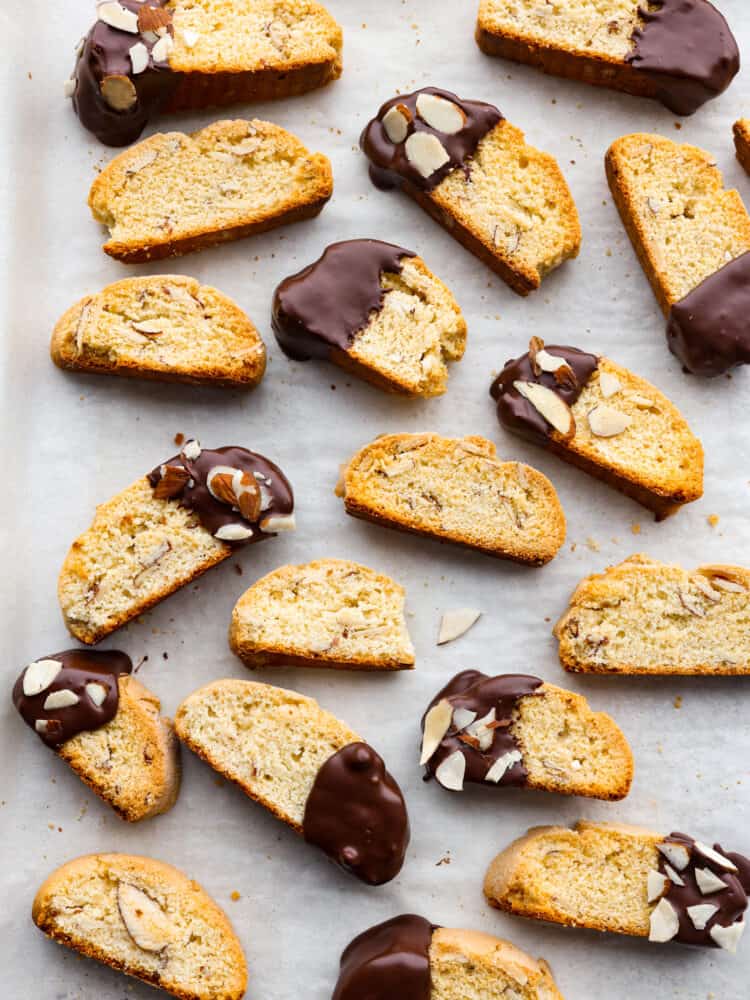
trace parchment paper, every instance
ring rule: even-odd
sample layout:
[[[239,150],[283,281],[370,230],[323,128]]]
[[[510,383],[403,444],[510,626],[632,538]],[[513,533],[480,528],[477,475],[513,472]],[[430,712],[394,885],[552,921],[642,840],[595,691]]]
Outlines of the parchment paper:
[[[150,999],[152,990],[48,942],[30,922],[31,901],[39,884],[57,865],[88,851],[127,851],[163,858],[199,881],[228,912],[248,956],[251,998],[328,1000],[335,981],[340,951],[356,932],[402,911],[418,912],[441,924],[493,932],[550,961],[567,1000],[745,1000],[750,988],[750,940],[743,941],[738,957],[548,926],[499,914],[485,905],[480,886],[489,859],[530,825],[588,818],[634,822],[660,831],[681,830],[749,852],[747,683],[742,680],[575,678],[562,673],[550,629],[579,578],[638,551],[684,563],[749,561],[749,372],[705,382],[685,375],[666,349],[662,319],[610,199],[601,159],[609,143],[624,132],[652,130],[711,149],[730,184],[750,195],[750,182],[733,157],[731,123],[750,109],[750,79],[744,70],[726,95],[681,122],[654,103],[555,79],[481,54],[474,43],[475,0],[327,0],[345,30],[345,72],[340,82],[300,99],[160,120],[149,129],[194,129],[222,116],[268,117],[332,159],[336,193],[320,219],[165,263],[129,268],[107,258],[85,200],[96,169],[113,155],[81,129],[62,93],[77,39],[91,24],[93,6],[85,0],[4,4],[0,17],[5,46],[1,115],[4,272],[2,407],[2,697],[0,979],[5,1000]],[[199,437],[205,445],[244,444],[270,456],[286,470],[296,489],[299,531],[239,554],[104,643],[145,661],[138,675],[171,714],[188,692],[217,677],[254,677],[311,694],[380,749],[407,796],[414,831],[401,877],[380,890],[361,886],[186,752],[182,792],[172,812],[135,826],[124,824],[25,728],[9,702],[12,681],[29,660],[74,645],[60,621],[55,579],[70,542],[89,524],[96,506],[172,453],[177,432]],[[581,257],[558,270],[529,299],[520,299],[403,196],[373,189],[356,142],[364,124],[393,92],[430,84],[496,103],[534,144],[557,156],[579,206],[584,236]],[[499,429],[488,393],[491,376],[534,335],[606,354],[653,381],[681,407],[706,449],[705,498],[661,525],[629,500]],[[323,363],[292,364],[280,352],[269,330],[270,295],[279,279],[309,263],[333,240],[366,236],[397,242],[417,251],[456,294],[470,324],[467,355],[452,371],[447,396],[430,402],[393,399]],[[417,757],[419,717],[431,696],[455,671],[471,667],[490,672],[526,671],[581,692],[620,723],[636,754],[636,778],[630,797],[619,805],[479,787],[454,796],[422,782]],[[525,569],[348,519],[333,492],[339,464],[381,431],[421,431],[489,436],[503,455],[528,461],[551,476],[566,511],[569,539],[557,559],[544,570]],[[62,373],[48,359],[49,334],[58,316],[76,299],[126,275],[172,272],[213,283],[244,306],[267,340],[271,365],[260,388],[249,394]],[[329,556],[351,557],[388,573],[405,585],[418,669],[394,677],[278,669],[250,675],[228,650],[226,635],[232,605],[248,585],[280,564]],[[481,620],[465,638],[439,649],[435,645],[440,612],[459,605],[482,609]],[[742,47],[750,51],[750,15],[743,0],[721,2]]]

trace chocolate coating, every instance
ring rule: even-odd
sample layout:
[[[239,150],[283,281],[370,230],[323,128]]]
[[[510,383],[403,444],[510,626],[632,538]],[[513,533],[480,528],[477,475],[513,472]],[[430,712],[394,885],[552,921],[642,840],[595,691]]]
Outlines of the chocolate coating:
[[[75,89],[73,95],[73,107],[84,127],[95,134],[102,143],[116,147],[128,145],[139,137],[149,118],[166,100],[176,86],[178,75],[172,72],[167,61],[155,62],[152,51],[156,41],[146,34],[135,34],[112,27],[98,19],[84,40],[74,71]],[[137,101],[128,111],[115,111],[104,99],[101,88],[102,81],[109,76],[126,76],[136,89]],[[148,67],[142,72],[134,75],[129,50],[138,43],[144,44],[148,51]],[[137,0],[119,0],[122,6],[137,14],[142,7],[163,8],[169,0],[149,0],[145,5]]]
[[[479,143],[504,117],[496,107],[489,104],[461,99],[451,92],[427,86],[410,94],[397,96],[382,105],[376,117],[367,124],[360,138],[360,146],[370,161],[370,176],[375,185],[385,189],[408,184],[420,189],[431,191],[450,173],[458,167],[470,172],[470,161]],[[449,160],[426,179],[414,168],[406,155],[405,142],[415,132],[427,132],[437,137],[448,154]],[[464,126],[457,133],[449,134],[431,127],[418,114],[416,108],[418,96],[423,93],[435,95],[451,102],[459,107],[465,116]],[[389,138],[382,123],[383,116],[395,105],[404,105],[409,111],[411,119],[405,141],[395,145]]]
[[[569,346],[546,345],[545,350],[552,355],[564,358],[576,378],[576,385],[558,384],[553,373],[542,372],[536,375],[528,352],[518,358],[510,360],[491,385],[490,394],[497,403],[497,416],[501,424],[516,433],[542,444],[546,443],[552,430],[551,426],[538,410],[514,388],[514,381],[523,381],[539,383],[552,390],[570,406],[576,402],[588,380],[598,367],[598,357]]]
[[[352,940],[341,956],[340,972],[332,1000],[430,1000],[431,984],[429,953],[434,926],[422,917],[408,914],[399,916],[370,928]]]
[[[738,365],[750,363],[750,251],[736,258],[708,277],[671,308],[667,325],[667,339],[670,350],[682,363],[687,372],[708,377],[720,375]]]
[[[356,336],[368,323],[372,314],[383,309],[385,293],[381,286],[381,277],[385,272],[401,274],[403,258],[416,256],[413,252],[395,245],[374,240],[360,239],[336,243],[328,247],[318,261],[284,280],[276,289],[273,301],[272,324],[276,338],[283,351],[292,359],[303,361],[313,358],[328,359],[334,347],[346,352]]]
[[[119,704],[118,676],[132,673],[132,663],[129,656],[119,651],[94,651],[86,649],[74,649],[39,658],[58,661],[63,666],[50,685],[38,694],[29,696],[23,692],[24,670],[15,683],[12,695],[14,705],[24,720],[48,746],[55,748],[82,732],[99,729],[114,718]],[[71,691],[78,696],[78,703],[64,708],[45,710],[44,703],[50,694],[64,690]],[[102,704],[97,706],[86,691],[87,683],[97,683],[105,689],[106,695]],[[36,722],[43,720],[48,723],[46,732],[36,731]]]
[[[665,838],[666,842],[678,843],[687,847],[690,853],[690,859],[687,867],[679,871],[679,876],[685,884],[681,887],[670,880],[666,898],[678,914],[679,930],[674,940],[691,945],[710,947],[720,947],[710,936],[710,929],[716,925],[727,927],[742,919],[747,907],[750,890],[750,860],[739,854],[727,854],[718,843],[713,845],[715,851],[734,862],[738,869],[737,873],[731,873],[699,852],[692,837],[675,831]],[[695,875],[697,868],[707,868],[724,882],[727,889],[705,895],[699,889]],[[687,911],[689,907],[702,904],[710,904],[718,907],[718,911],[711,917],[702,931],[696,929]],[[659,854],[659,870],[666,875],[667,858]]]
[[[320,848],[339,865],[367,884],[380,885],[392,880],[401,870],[410,837],[410,831],[406,805],[400,789],[377,753],[363,741],[346,746],[331,756],[319,770],[306,804],[303,822],[304,839]]]
[[[635,68],[651,78],[658,86],[657,98],[670,110],[679,115],[691,115],[707,101],[719,95],[727,88],[739,69],[740,59],[737,44],[724,17],[708,0],[661,0],[661,6],[656,10],[639,9],[644,24],[633,32],[634,47],[627,59]]]
[[[494,729],[492,744],[485,752],[459,739],[461,734],[451,727],[441,741],[437,749],[425,766],[425,780],[429,780],[443,761],[456,751],[461,751],[466,761],[464,782],[485,783],[486,775],[496,760],[508,753],[519,749],[510,725],[513,713],[521,698],[534,694],[544,681],[534,676],[509,674],[491,677],[475,670],[467,670],[456,675],[433,699],[427,710],[446,698],[454,708],[464,708],[476,713],[476,720],[483,719],[494,707],[496,721],[507,723]],[[499,781],[488,784],[525,786],[528,773],[522,760],[507,769]]]
[[[272,462],[263,456],[243,448],[234,446],[223,447],[215,450],[202,449],[198,457],[192,460],[186,456],[185,450],[191,442],[186,442],[182,452],[151,471],[148,476],[151,486],[156,488],[163,478],[162,471],[169,466],[177,466],[186,470],[190,477],[180,491],[172,496],[182,506],[195,512],[204,528],[214,535],[223,527],[233,525],[254,530],[251,537],[238,541],[230,540],[234,544],[248,544],[258,542],[274,534],[260,530],[260,521],[270,513],[282,515],[292,514],[294,507],[292,487],[280,469]],[[258,518],[253,521],[247,521],[235,507],[216,499],[207,488],[207,477],[216,466],[225,466],[241,470],[253,476],[265,492],[266,498]]]

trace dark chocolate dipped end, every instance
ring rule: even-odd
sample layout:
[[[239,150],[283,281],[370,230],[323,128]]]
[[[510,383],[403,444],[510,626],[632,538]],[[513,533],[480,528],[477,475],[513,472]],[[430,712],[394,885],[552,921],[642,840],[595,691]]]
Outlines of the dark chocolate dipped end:
[[[407,914],[399,916],[370,928],[352,940],[341,956],[339,977],[331,1000],[431,1000],[431,979],[429,955],[432,935],[436,927],[420,916]]]
[[[333,861],[368,885],[381,885],[393,879],[401,870],[410,837],[410,831],[406,805],[400,789],[377,753],[365,742],[358,742],[346,746],[331,756],[319,770],[306,804],[303,822],[304,839],[323,850]]]

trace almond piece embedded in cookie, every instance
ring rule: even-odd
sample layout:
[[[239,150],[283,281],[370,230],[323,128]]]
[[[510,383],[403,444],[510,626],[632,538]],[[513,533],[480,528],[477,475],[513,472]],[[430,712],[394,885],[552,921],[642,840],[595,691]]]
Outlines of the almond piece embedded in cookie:
[[[514,382],[514,387],[523,397],[527,399],[552,427],[567,440],[572,438],[575,434],[575,421],[571,410],[565,401],[552,390],[538,383],[519,381]]]
[[[120,913],[128,933],[136,945],[144,951],[160,953],[175,940],[175,928],[167,916],[158,904],[141,890],[130,884],[122,882],[117,887],[117,902]]]
[[[136,105],[138,98],[136,89],[129,77],[122,75],[111,75],[103,78],[100,87],[102,96],[106,102],[114,111],[123,112],[128,111]]]

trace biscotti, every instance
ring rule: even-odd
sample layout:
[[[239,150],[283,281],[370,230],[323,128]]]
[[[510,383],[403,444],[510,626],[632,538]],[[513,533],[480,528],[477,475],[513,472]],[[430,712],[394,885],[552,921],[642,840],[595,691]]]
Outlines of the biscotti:
[[[458,305],[448,289],[411,250],[376,240],[360,239],[330,245],[318,261],[284,280],[275,291],[273,306],[273,328],[281,349],[294,360],[327,359],[386,391],[428,397],[445,393],[448,376],[447,362],[460,360],[466,347],[466,325]]]
[[[481,932],[436,927],[421,916],[405,913],[368,929],[352,940],[341,956],[339,977],[333,995],[333,1000],[382,1000],[389,996],[413,1000],[455,1000],[472,997],[490,1000],[562,1000],[546,961],[534,959],[510,943]]]
[[[136,140],[151,117],[159,113],[287,97],[300,94],[336,79],[341,73],[342,30],[321,4],[306,0],[104,0],[96,4],[97,20],[79,46],[74,72],[64,87],[82,124],[108,146],[125,146]]]
[[[565,540],[565,519],[554,487],[542,473],[520,463],[498,461],[494,443],[480,437],[447,438],[428,433],[384,435],[363,448],[348,463],[337,488],[348,514],[389,527],[465,546],[496,557],[530,565],[542,565],[553,558]]]
[[[451,92],[430,87],[386,101],[364,131],[359,142],[370,163],[370,177],[378,188],[400,187],[456,239],[494,271],[518,294],[525,295],[539,286],[544,276],[567,259],[577,257],[582,236],[576,206],[555,158],[526,144],[523,132],[509,123],[493,105],[461,99]]]
[[[509,362],[491,385],[490,395],[496,400],[498,420],[504,427],[545,447],[564,460],[603,481],[655,512],[659,520],[673,513],[683,505],[701,497],[703,490],[703,448],[676,407],[650,383],[610,360],[569,346],[551,345],[547,348],[539,337],[533,337],[527,353]]]
[[[115,853],[86,855],[65,864],[50,875],[37,892],[32,909],[33,921],[51,939],[113,968],[162,989],[181,1000],[241,1000],[247,987],[247,968],[242,948],[225,914],[198,883],[170,865],[150,858]]]
[[[12,701],[24,720],[48,746],[55,750],[90,788],[125,820],[133,822],[165,812],[175,803],[180,784],[179,744],[175,738],[171,720],[160,716],[160,701],[132,676],[132,662],[126,654],[113,650],[102,652],[80,649],[51,654],[29,664],[14,685]]]
[[[292,487],[280,469],[265,457],[243,448],[202,449],[197,441],[189,440],[178,455],[167,460],[98,508],[90,528],[74,541],[63,564],[58,581],[58,598],[68,631],[82,642],[93,644],[217,564],[229,558],[240,546],[257,543],[294,527]]]
[[[296,137],[270,122],[255,120],[218,121],[191,135],[175,132],[153,135],[118,155],[103,169],[91,187],[88,202],[94,219],[109,229],[110,237],[103,247],[105,253],[128,264],[179,255],[245,237],[318,215],[333,192],[331,165],[323,154],[311,154]]]
[[[587,577],[576,587],[568,608],[555,626],[561,664],[567,671],[584,673],[741,675],[750,673],[750,642],[746,622],[750,609],[750,569],[727,565],[705,565],[689,572],[677,565],[662,563],[643,555],[635,555],[602,573]]]
[[[176,274],[125,279],[108,286],[97,294],[85,297],[68,309],[55,326],[51,342],[51,358],[60,368],[71,370],[179,382],[252,388],[262,379],[266,365],[266,349],[260,334],[245,313],[230,299],[214,288],[200,285],[195,279]]]
[[[514,914],[567,925],[642,937],[658,943],[675,942],[735,951],[744,929],[750,882],[750,859],[738,854],[725,852],[718,843],[712,847],[681,833],[662,835],[636,826],[581,821],[573,828],[546,826],[534,827],[494,858],[485,877],[484,892],[491,905]]]
[[[750,174],[750,119],[744,118],[736,121],[733,126],[733,131],[736,154],[738,160],[746,172]]]
[[[180,704],[174,722],[179,739],[223,776],[238,784],[244,793],[270,811],[348,872],[369,885],[380,885],[393,879],[401,869],[409,839],[409,823],[403,795],[378,754],[346,725],[324,710],[313,699],[271,685],[228,679],[214,682],[196,691]]]
[[[606,155],[606,170],[611,192],[638,257],[667,320],[667,343],[687,372],[703,376],[717,376],[737,365],[750,362],[750,335],[746,321],[750,305],[750,218],[737,191],[724,189],[722,176],[712,156],[699,148],[649,134],[631,134],[614,141]]]
[[[624,735],[608,715],[592,711],[584,697],[526,675],[508,674],[491,677],[474,669],[460,672],[434,697],[422,721],[422,747],[420,764],[426,766],[425,779],[433,778],[445,789],[462,792],[466,783],[521,787],[608,800],[623,799],[629,792],[633,775],[633,757]]]
[[[404,589],[391,579],[364,566],[347,560],[325,559],[301,565],[283,566],[259,580],[242,595],[233,609],[229,637],[231,649],[250,667],[286,665],[359,670],[395,670],[413,668],[415,656],[404,618]]]
[[[553,5],[540,3],[536,0],[481,0],[475,37],[484,53],[539,67],[543,72],[658,100],[677,115],[692,115],[702,104],[724,92],[739,70],[740,60],[738,46],[722,14],[708,0],[658,0],[645,6],[641,0],[568,0]]]

